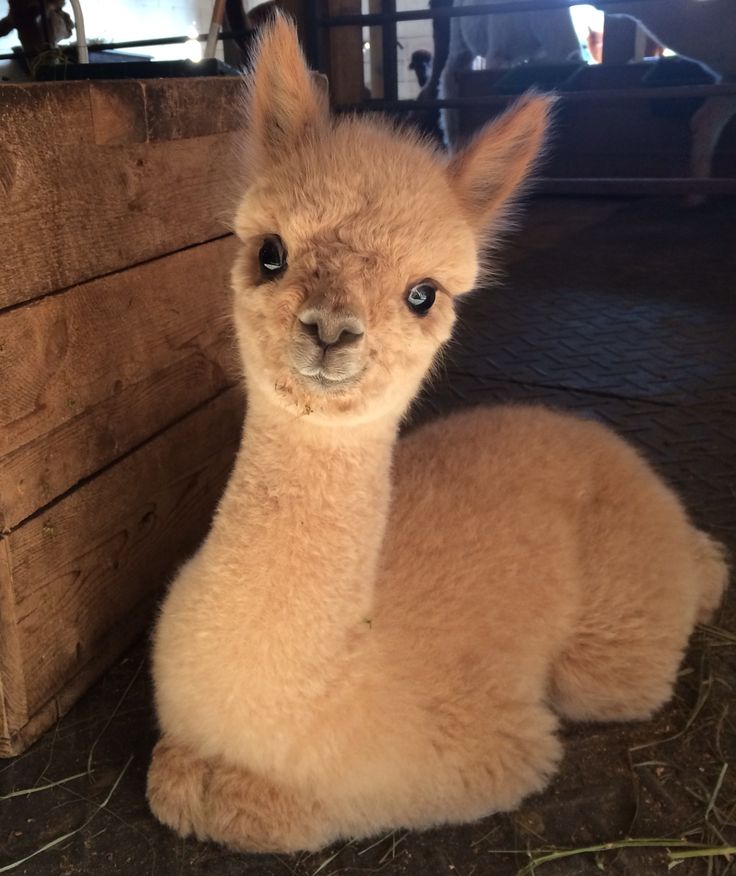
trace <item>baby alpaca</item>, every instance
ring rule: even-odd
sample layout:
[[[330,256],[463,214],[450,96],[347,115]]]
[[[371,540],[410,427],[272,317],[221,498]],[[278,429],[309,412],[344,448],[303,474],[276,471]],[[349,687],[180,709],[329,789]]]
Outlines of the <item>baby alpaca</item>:
[[[149,771],[148,796],[154,815],[176,830],[246,850],[283,851],[320,848],[340,837],[360,837],[400,826],[414,828],[470,820],[518,805],[525,796],[544,787],[560,758],[556,716],[604,720],[645,719],[668,699],[693,624],[716,609],[727,578],[721,547],[692,526],[676,497],[629,446],[598,425],[538,408],[474,409],[425,426],[397,442],[399,423],[453,327],[455,298],[477,284],[481,250],[499,229],[543,142],[549,106],[543,98],[527,98],[449,162],[412,134],[363,117],[331,119],[321,91],[312,84],[291,25],[279,17],[263,37],[251,79],[247,188],[235,222],[241,245],[233,276],[233,312],[248,390],[247,421],[236,465],[206,541],[176,577],[165,602],[155,632],[153,676],[161,736]]]

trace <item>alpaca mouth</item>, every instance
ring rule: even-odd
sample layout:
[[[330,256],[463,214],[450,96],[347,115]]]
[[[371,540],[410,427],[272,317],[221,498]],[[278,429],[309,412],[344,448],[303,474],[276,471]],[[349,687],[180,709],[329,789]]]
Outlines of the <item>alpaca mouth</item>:
[[[297,372],[302,382],[312,387],[317,386],[324,390],[341,390],[346,388],[355,384],[360,374],[348,375],[332,374],[324,369],[316,367],[298,369]]]

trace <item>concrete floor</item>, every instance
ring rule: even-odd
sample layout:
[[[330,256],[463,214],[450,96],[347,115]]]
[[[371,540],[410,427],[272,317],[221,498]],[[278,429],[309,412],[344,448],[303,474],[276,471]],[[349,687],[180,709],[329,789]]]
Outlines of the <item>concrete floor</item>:
[[[0,871],[68,833],[69,838],[14,868],[18,874],[293,874],[299,876],[363,873],[481,876],[514,876],[530,861],[524,850],[590,846],[630,836],[687,840],[714,845],[736,845],[736,640],[717,632],[699,632],[686,659],[675,699],[655,720],[642,725],[565,727],[567,754],[560,774],[546,792],[528,801],[519,812],[419,835],[397,834],[297,858],[235,855],[208,844],[180,840],[152,820],[144,800],[145,771],[155,735],[145,641],[139,643],[28,754],[0,765],[0,795],[80,776],[54,788],[0,799]],[[715,201],[691,210],[678,202],[646,200],[541,199],[532,204],[521,231],[503,254],[507,274],[494,289],[478,291],[461,306],[461,323],[445,374],[415,408],[415,422],[459,406],[502,401],[539,401],[603,420],[639,446],[683,496],[697,522],[736,551],[736,201]],[[646,876],[667,872],[667,849],[659,847],[578,855],[537,865],[539,873],[564,876],[606,873]],[[722,874],[736,866],[720,858],[685,860],[676,874]],[[736,632],[736,600],[733,589],[718,622],[719,629]]]

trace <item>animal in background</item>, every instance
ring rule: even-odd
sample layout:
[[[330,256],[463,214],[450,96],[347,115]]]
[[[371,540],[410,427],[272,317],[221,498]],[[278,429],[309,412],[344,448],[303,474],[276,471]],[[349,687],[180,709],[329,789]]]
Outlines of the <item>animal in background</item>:
[[[448,58],[450,42],[450,18],[433,18],[432,23],[432,30],[434,51],[429,76],[425,83],[420,82],[421,88],[417,100],[420,105],[426,102],[437,100],[439,93],[441,76]],[[424,108],[420,106],[408,113],[407,121],[439,145],[443,146],[445,140],[441,125],[440,112],[438,108]],[[453,0],[429,0],[429,8],[433,10],[453,6]]]
[[[651,39],[684,57],[701,62],[727,81],[736,81],[736,4],[729,0],[626,0],[607,7],[603,1],[595,4],[609,15],[629,17],[639,22]]]
[[[255,6],[246,12],[243,5],[243,0],[225,0],[225,15],[229,29],[239,34],[234,39],[238,58],[226,58],[231,63],[240,66],[246,62],[250,54],[256,34],[272,20],[278,8],[275,0],[267,0]],[[226,51],[226,56],[231,53]]]
[[[606,9],[607,15],[623,15],[637,20],[652,40],[684,57],[704,64],[726,82],[736,82],[736,2],[732,0],[662,0],[658,2],[643,0],[629,0],[606,8],[602,2],[595,4]],[[691,118],[691,174],[698,179],[711,177],[713,157],[723,130],[736,113],[736,98],[732,94],[709,97]]]
[[[34,67],[40,57],[50,52],[59,52],[58,43],[72,35],[74,27],[71,17],[63,10],[64,0],[8,0],[8,10],[6,15],[0,19],[0,37],[6,36],[15,30],[24,53],[20,60],[23,66],[23,76],[33,73]]]
[[[291,26],[279,16],[261,39],[250,83],[250,125],[244,133],[245,190],[234,224],[240,247],[233,273],[233,317],[248,395],[247,420],[234,468],[206,540],[173,581],[156,624],[152,662],[160,733],[148,775],[148,800],[155,816],[178,832],[261,852],[319,849],[339,838],[473,820],[514,806],[546,784],[561,758],[558,717],[590,721],[646,719],[668,699],[693,625],[712,616],[728,577],[721,547],[690,522],[679,500],[635,451],[602,425],[538,407],[475,408],[429,423],[398,440],[398,427],[452,334],[458,301],[482,280],[481,264],[510,216],[544,142],[550,101],[526,97],[450,160],[411,130],[369,117],[330,117],[326,101],[312,81]]]
[[[582,59],[581,46],[573,26],[569,10],[565,8],[519,13],[504,13],[475,16],[455,17],[451,19],[449,53],[442,76],[441,95],[445,100],[459,97],[458,75],[472,69],[473,60],[478,56],[484,59],[486,69],[501,69],[532,62],[551,63]],[[460,143],[458,110],[446,109],[442,114],[447,143],[451,150],[457,149]],[[456,6],[475,5],[476,0],[456,0]]]
[[[603,60],[603,33],[588,26],[588,32],[586,38],[587,47],[592,60],[596,63],[600,64]]]
[[[412,53],[409,69],[414,71],[420,88],[427,84],[429,77],[429,72],[431,68],[432,60],[432,54],[426,50],[417,50]]]

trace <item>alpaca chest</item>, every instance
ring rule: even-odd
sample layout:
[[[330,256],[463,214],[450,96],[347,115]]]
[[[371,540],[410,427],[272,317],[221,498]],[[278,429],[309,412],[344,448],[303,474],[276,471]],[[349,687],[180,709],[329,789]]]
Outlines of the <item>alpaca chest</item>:
[[[163,729],[214,756],[223,756],[236,763],[257,763],[263,768],[278,770],[288,758],[296,737],[312,719],[315,703],[326,694],[345,646],[345,636],[326,625],[315,626],[313,617],[303,618],[297,604],[290,612],[287,601],[271,600],[267,592],[251,591],[234,581],[208,585],[199,577],[200,567],[196,559],[181,572],[166,602],[155,634],[154,661],[157,706]]]

